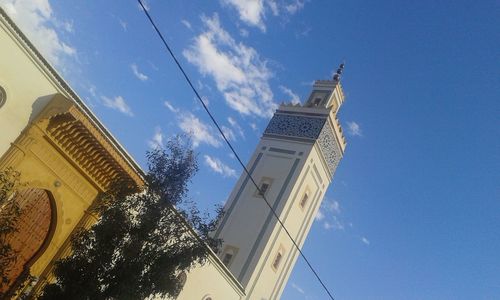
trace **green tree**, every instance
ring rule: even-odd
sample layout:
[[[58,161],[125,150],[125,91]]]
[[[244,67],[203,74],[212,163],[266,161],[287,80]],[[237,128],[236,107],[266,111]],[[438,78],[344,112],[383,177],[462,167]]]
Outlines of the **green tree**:
[[[18,253],[11,246],[7,238],[16,230],[16,223],[21,212],[19,205],[13,196],[15,192],[21,185],[19,180],[20,174],[9,168],[8,169],[0,171],[0,290],[2,290],[9,284],[8,275],[16,259]],[[4,293],[0,292],[0,297],[1,299]]]
[[[186,186],[198,168],[193,150],[181,142],[181,138],[177,137],[169,141],[165,149],[156,149],[147,153],[149,168],[146,178],[146,184],[142,192],[130,194],[130,188],[118,186],[99,198],[94,209],[100,216],[98,222],[89,229],[80,231],[72,240],[72,255],[57,262],[55,268],[56,282],[45,287],[41,299],[144,299],[152,296],[175,297],[182,287],[181,273],[188,270],[197,264],[202,264],[206,261],[209,251],[207,247],[218,248],[221,242],[210,237],[209,232],[215,229],[217,217],[210,221],[207,215],[201,216],[197,208],[185,198],[189,188]]]

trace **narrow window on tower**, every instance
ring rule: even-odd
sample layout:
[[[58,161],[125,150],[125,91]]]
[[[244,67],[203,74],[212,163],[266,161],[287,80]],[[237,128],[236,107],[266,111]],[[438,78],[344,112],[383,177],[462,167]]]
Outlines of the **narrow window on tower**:
[[[226,246],[223,253],[222,257],[222,261],[225,266],[226,264],[226,267],[229,267],[233,261],[238,249],[234,247],[230,246]]]
[[[274,271],[277,271],[279,268],[285,252],[284,249],[284,248],[281,244],[278,250],[272,263],[272,267]]]
[[[300,206],[303,210],[306,205],[308,201],[308,192],[305,192],[300,202]]]
[[[264,196],[266,193],[269,187],[269,184],[265,182],[261,184],[260,189],[258,192],[260,196]]]
[[[260,197],[267,196],[268,192],[270,189],[272,183],[272,179],[270,178],[265,177],[263,178],[262,178],[260,183],[259,185],[259,189],[256,189],[255,193],[254,194],[255,197]]]

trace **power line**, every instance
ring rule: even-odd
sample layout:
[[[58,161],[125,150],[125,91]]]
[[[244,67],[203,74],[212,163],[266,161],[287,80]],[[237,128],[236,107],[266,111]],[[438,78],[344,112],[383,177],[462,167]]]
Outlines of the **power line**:
[[[271,205],[264,195],[246,167],[219,125],[194,86],[178,60],[155,23],[141,0],[137,0],[143,11],[171,56],[199,101],[205,110],[234,155],[246,174],[262,196],[265,202],[289,238],[319,282],[325,291],[332,300],[334,300],[333,296],[309,261],[295,241]]]

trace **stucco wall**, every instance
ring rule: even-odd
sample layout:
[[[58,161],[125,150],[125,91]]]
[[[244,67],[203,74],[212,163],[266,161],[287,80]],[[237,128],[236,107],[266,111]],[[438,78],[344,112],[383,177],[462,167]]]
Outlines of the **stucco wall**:
[[[206,300],[209,296],[213,300],[233,300],[244,299],[243,289],[235,279],[222,264],[214,254],[212,254],[205,265],[192,269],[187,275],[187,279],[183,289],[177,299],[180,300]]]
[[[7,96],[6,103],[0,109],[0,155],[4,153],[19,135],[29,122],[30,116],[38,114],[50,99],[50,96],[58,92],[56,86],[49,80],[44,72],[38,67],[34,59],[19,43],[15,37],[12,30],[6,26],[4,22],[0,22],[0,85],[5,89]]]

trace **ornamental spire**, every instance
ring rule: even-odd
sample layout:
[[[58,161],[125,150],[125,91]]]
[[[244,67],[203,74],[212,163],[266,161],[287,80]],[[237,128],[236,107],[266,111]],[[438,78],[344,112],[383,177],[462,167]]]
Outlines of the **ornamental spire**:
[[[341,75],[343,71],[344,67],[344,65],[346,64],[342,63],[339,66],[339,67],[336,72],[333,76],[333,81],[338,82],[340,81]]]

